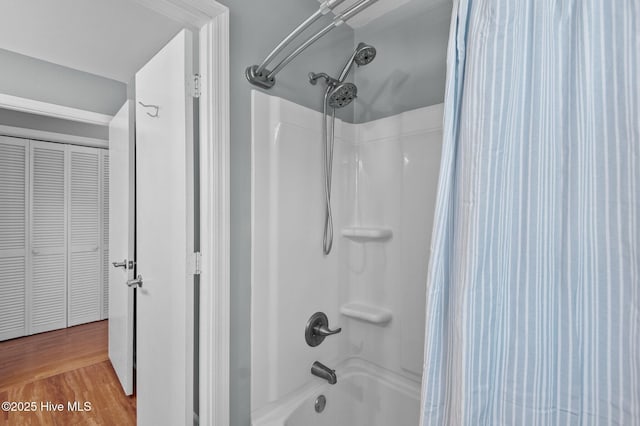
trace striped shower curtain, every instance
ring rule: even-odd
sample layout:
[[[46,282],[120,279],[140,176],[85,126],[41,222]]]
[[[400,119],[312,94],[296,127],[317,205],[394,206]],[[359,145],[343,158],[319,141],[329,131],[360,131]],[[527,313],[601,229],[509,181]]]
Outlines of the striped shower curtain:
[[[421,425],[640,425],[640,0],[454,0],[448,63],[443,152],[429,273]]]

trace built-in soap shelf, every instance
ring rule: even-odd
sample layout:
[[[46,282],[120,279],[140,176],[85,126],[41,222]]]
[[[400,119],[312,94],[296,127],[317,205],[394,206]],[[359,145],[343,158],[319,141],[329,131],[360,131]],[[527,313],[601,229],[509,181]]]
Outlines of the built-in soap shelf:
[[[359,302],[351,302],[345,304],[340,307],[340,313],[345,316],[367,322],[373,324],[382,326],[390,322],[392,318],[392,314],[391,311],[375,306]]]
[[[370,227],[348,227],[342,229],[342,236],[357,242],[378,241],[383,241],[387,240],[391,238],[393,233],[391,229],[384,228]]]

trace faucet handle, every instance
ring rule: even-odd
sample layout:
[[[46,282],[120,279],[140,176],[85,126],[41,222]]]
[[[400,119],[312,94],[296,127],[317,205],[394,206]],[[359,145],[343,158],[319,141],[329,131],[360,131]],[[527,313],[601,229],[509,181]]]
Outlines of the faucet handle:
[[[330,330],[327,325],[321,325],[314,327],[314,333],[321,336],[325,336],[324,337],[340,333],[342,329],[338,328],[334,330]]]
[[[315,312],[308,321],[305,330],[305,339],[308,345],[312,347],[318,346],[328,336],[336,334],[341,332],[341,327],[331,331],[328,325],[328,317],[322,312]]]

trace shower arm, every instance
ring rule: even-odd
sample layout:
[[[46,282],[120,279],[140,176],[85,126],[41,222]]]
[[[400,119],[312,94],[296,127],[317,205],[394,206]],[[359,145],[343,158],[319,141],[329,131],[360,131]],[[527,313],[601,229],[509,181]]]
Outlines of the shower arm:
[[[341,25],[377,1],[378,0],[360,0],[355,4],[334,18],[332,22],[308,39],[279,63],[276,66],[271,72],[266,67],[291,41],[306,29],[314,22],[329,11],[345,0],[330,0],[325,2],[321,5],[320,9],[299,26],[274,49],[260,65],[254,65],[247,68],[245,74],[248,81],[252,84],[265,89],[271,88],[275,83],[275,75],[307,48],[333,29]]]

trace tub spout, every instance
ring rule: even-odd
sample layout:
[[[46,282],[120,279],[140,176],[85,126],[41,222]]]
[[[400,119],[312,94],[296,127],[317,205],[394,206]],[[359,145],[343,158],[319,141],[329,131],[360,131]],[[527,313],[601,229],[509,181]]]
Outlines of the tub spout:
[[[327,380],[329,384],[336,384],[337,380],[337,377],[334,370],[331,369],[316,360],[311,367],[311,373],[316,376]]]

